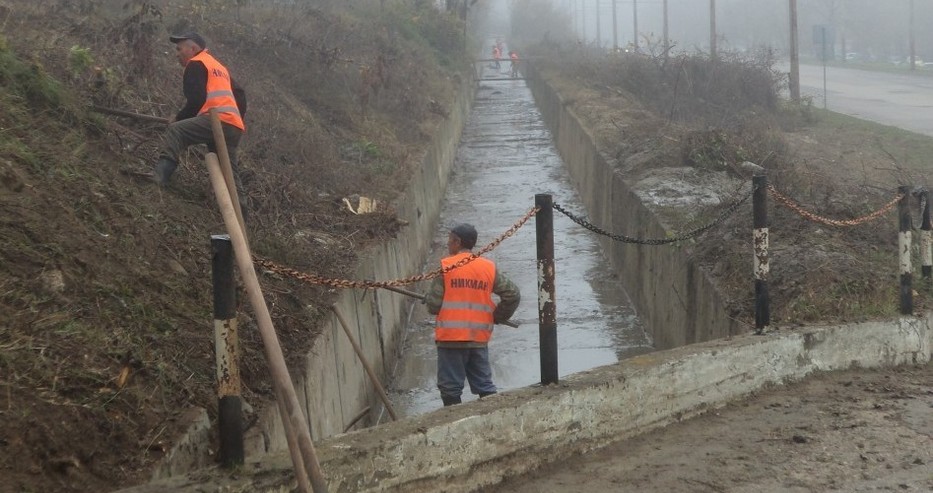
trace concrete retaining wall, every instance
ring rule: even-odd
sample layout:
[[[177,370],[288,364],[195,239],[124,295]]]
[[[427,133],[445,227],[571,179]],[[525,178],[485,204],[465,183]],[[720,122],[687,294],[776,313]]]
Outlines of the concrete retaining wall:
[[[436,228],[449,174],[459,142],[459,137],[468,117],[474,87],[466,86],[445,121],[437,127],[432,143],[401,199],[394,204],[398,218],[408,222],[396,237],[365,251],[352,278],[358,279],[392,279],[406,277],[420,272]],[[336,317],[332,315],[322,324],[323,333],[316,340],[307,358],[304,376],[292,376],[308,417],[313,439],[317,440],[343,432],[345,426],[368,405],[379,410],[381,404],[375,391]],[[367,358],[384,382],[394,362],[408,299],[402,295],[381,291],[344,290],[336,305],[354,331]],[[279,412],[274,404],[265,409],[258,425],[248,434],[247,455],[287,450]]]
[[[622,282],[658,349],[664,349],[738,334],[744,331],[725,311],[722,297],[710,279],[691,257],[688,247],[679,245],[646,246],[623,243],[601,238],[601,245],[611,265]],[[529,78],[527,82],[532,91],[538,107],[552,134],[556,146],[568,169],[592,222],[610,231],[642,238],[666,238],[669,232],[625,182],[625,177],[614,171],[612,159],[599,152],[594,139],[565,100],[530,67],[526,67]],[[569,220],[557,213],[554,221]]]
[[[419,274],[436,229],[449,175],[456,153],[461,132],[467,120],[475,88],[468,82],[463,87],[446,120],[437,127],[433,140],[401,199],[394,204],[398,219],[409,222],[395,238],[364,251],[352,278],[386,280]],[[321,325],[322,334],[316,339],[306,359],[303,375],[292,375],[299,399],[307,416],[314,441],[341,433],[346,425],[368,406],[372,405],[371,418],[381,409],[381,402],[336,317],[332,313]],[[343,290],[336,305],[350,325],[371,364],[384,383],[396,359],[396,352],[409,298],[385,291]],[[246,433],[245,451],[248,459],[264,453],[288,450],[277,405],[273,402],[264,406],[257,424]],[[189,440],[183,440],[155,470],[153,479],[186,472],[212,463],[214,458],[204,454],[206,447],[192,445]]]
[[[882,367],[929,363],[933,334],[929,314],[922,318],[906,317],[899,320],[802,329],[763,336],[746,335],[647,354],[568,377],[558,386],[519,389],[486,399],[328,439],[318,444],[318,454],[331,492],[401,491],[408,492],[467,492],[556,461],[702,413],[771,385],[796,381],[816,371]],[[228,492],[289,492],[292,485],[291,465],[287,454],[276,454],[261,464],[245,466],[235,478],[216,469],[126,490],[131,493],[223,491]]]

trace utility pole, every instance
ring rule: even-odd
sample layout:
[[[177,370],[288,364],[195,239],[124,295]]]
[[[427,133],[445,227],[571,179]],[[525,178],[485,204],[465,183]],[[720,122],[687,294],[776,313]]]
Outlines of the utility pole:
[[[666,58],[670,50],[669,34],[668,13],[668,0],[663,0],[663,43],[664,57]]]
[[[910,61],[910,70],[916,70],[915,36],[914,9],[914,0],[910,0],[909,5],[909,39]]]
[[[600,4],[600,0],[594,0],[596,4],[595,18],[596,20],[596,35],[597,45],[600,49],[602,48],[601,29],[601,19]]]
[[[585,45],[587,44],[586,27],[586,0],[581,0],[581,20],[582,34],[583,44]]]
[[[612,15],[613,37],[613,48],[614,52],[618,52],[619,48],[618,41],[617,14],[617,0],[611,0],[612,4]]]
[[[639,34],[638,27],[638,15],[637,0],[633,0],[633,17],[634,23],[633,40],[634,50],[637,54],[639,51],[639,43],[638,38]]]
[[[717,40],[716,31],[716,21],[715,0],[710,0],[710,55],[711,59],[717,59],[717,49],[716,44]]]
[[[797,5],[797,0],[789,0],[790,46],[790,63],[789,88],[792,101],[799,103],[800,99],[799,59],[798,44]]]

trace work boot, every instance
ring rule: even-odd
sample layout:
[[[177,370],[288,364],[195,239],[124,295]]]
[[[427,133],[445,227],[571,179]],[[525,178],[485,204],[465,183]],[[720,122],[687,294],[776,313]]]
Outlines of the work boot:
[[[480,399],[497,394],[497,392],[488,392],[484,393],[482,392],[478,394],[478,395]]]
[[[446,407],[462,403],[461,402],[461,396],[450,396],[442,395],[442,400],[445,407]]]
[[[177,163],[169,158],[165,157],[161,157],[157,164],[154,171],[154,177],[156,182],[163,187],[167,186],[172,175],[177,167]]]

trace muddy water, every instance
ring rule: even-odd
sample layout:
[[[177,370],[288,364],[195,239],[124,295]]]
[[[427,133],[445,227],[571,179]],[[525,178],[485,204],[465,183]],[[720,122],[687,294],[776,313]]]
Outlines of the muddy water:
[[[533,206],[535,193],[552,193],[555,201],[581,213],[583,209],[527,87],[521,80],[482,81],[471,116],[463,135],[441,215],[441,226],[435,235],[433,251],[426,269],[434,269],[445,252],[448,229],[459,222],[473,223],[479,232],[478,248],[506,230]],[[559,375],[564,376],[652,350],[651,343],[619,282],[610,275],[595,236],[554,213]],[[494,381],[501,391],[540,383],[540,367],[537,320],[535,219],[487,255],[520,287],[524,299],[512,320],[522,323],[518,329],[497,325],[489,349]],[[390,396],[399,415],[420,414],[441,407],[435,379],[436,363],[432,318],[420,304],[414,306]],[[501,63],[502,78],[509,71],[508,62]],[[466,387],[463,402],[475,399]],[[486,77],[497,74],[491,68],[485,68]]]

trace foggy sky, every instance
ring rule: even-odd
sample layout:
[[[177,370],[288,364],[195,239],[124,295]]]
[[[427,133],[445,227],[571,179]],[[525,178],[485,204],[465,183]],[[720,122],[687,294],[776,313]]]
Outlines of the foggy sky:
[[[870,53],[883,60],[890,56],[906,56],[909,52],[909,0],[798,0],[798,27],[801,56],[813,52],[813,25],[831,26],[835,35],[835,49],[839,54],[844,41],[848,52]],[[759,46],[768,46],[786,52],[789,34],[789,0],[716,0],[717,44],[720,50],[737,49],[752,49]],[[709,50],[710,0],[668,0],[670,38],[678,51]],[[597,12],[600,19],[601,45],[612,48],[612,0],[541,0],[564,10],[579,37],[595,45],[597,38]],[[933,24],[933,0],[915,0],[914,20],[917,54],[933,61],[933,31],[926,28]],[[662,0],[637,0],[639,44],[644,46],[646,38],[660,41],[662,33]],[[618,35],[619,45],[623,47],[633,42],[633,0],[616,0]]]

